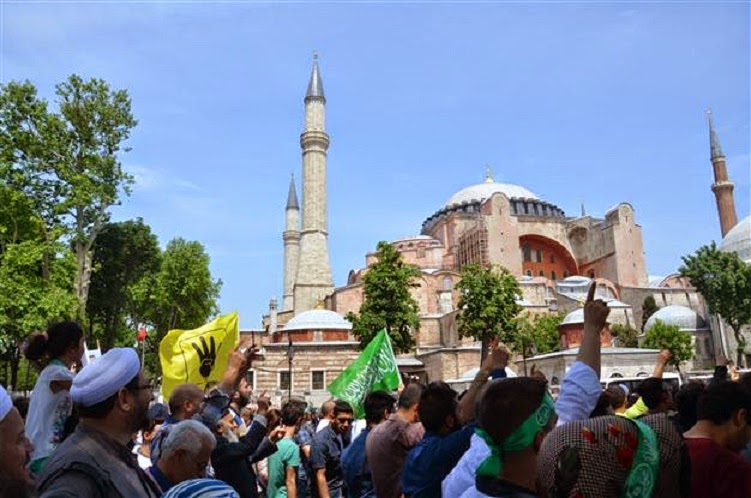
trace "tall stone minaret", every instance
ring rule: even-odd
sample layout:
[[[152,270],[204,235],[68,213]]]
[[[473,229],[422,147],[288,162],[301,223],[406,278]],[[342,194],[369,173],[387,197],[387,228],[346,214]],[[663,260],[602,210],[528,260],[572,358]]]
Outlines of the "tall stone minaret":
[[[711,111],[707,110],[707,114],[709,126],[711,161],[713,166],[715,182],[712,184],[711,188],[715,195],[720,222],[722,238],[737,224],[737,217],[733,195],[734,185],[728,178],[726,162],[725,156],[721,148],[718,137],[715,131]]]
[[[294,310],[294,285],[297,272],[300,250],[300,209],[296,192],[294,175],[290,181],[286,210],[286,220],[285,231],[283,232],[284,250],[284,271],[283,294],[282,311]]]
[[[302,227],[300,245],[300,254],[294,288],[294,309],[297,313],[315,308],[317,301],[329,295],[333,290],[328,250],[326,166],[329,137],[325,130],[325,106],[326,102],[316,54],[314,56],[313,67],[305,98],[305,118],[304,129],[300,139],[303,167],[302,192]]]

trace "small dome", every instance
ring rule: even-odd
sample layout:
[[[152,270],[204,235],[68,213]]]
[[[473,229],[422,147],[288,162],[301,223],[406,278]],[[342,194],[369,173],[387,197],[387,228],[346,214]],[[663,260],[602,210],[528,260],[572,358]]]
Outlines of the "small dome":
[[[284,327],[284,331],[299,330],[352,330],[352,324],[339,314],[333,311],[322,309],[313,309],[302,313],[292,318]]]
[[[539,200],[539,197],[524,187],[507,183],[487,182],[485,183],[477,184],[463,189],[456,193],[446,202],[445,207],[448,207],[466,202],[475,201],[484,201],[491,197],[494,193],[502,193],[510,199],[534,199]]]
[[[561,325],[573,324],[577,324],[584,323],[584,312],[583,308],[579,308],[566,315],[561,323]]]
[[[742,220],[726,234],[720,245],[720,250],[724,252],[736,252],[742,261],[751,264],[751,215]]]
[[[706,328],[705,321],[694,311],[687,307],[683,306],[672,305],[661,308],[649,317],[644,327],[645,332],[652,328],[656,321],[659,320],[668,325],[676,325],[682,330],[696,330]]]

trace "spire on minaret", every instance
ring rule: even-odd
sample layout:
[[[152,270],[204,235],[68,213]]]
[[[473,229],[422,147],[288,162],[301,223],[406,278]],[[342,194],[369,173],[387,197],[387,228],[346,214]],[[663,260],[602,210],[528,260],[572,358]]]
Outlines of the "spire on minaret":
[[[711,159],[714,175],[714,182],[711,187],[712,190],[715,195],[720,221],[721,233],[723,238],[737,223],[737,214],[735,209],[733,192],[734,188],[733,182],[729,179],[727,171],[726,159],[721,149],[719,141],[714,126],[711,111],[707,110],[707,114],[710,134],[710,145]]]
[[[318,54],[314,51],[313,58],[313,65],[311,75],[308,86],[305,99],[318,98],[325,100],[324,90],[319,68],[318,63]]]
[[[581,201],[581,217],[583,217],[587,216],[586,213],[584,202],[583,198]]]
[[[286,209],[299,209],[298,196],[297,198],[294,176],[293,174],[290,181],[288,196],[287,202]]]
[[[493,179],[491,166],[488,164],[486,166],[485,183],[494,183],[494,179]]]
[[[710,145],[711,159],[713,159],[721,157],[725,157],[723,152],[717,135],[714,126],[711,110],[708,109],[706,112],[708,120],[710,137]]]

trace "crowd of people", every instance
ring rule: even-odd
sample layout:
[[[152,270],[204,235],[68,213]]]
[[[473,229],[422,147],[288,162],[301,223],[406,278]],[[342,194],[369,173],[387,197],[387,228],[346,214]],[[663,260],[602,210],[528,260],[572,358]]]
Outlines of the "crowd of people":
[[[344,400],[330,399],[316,412],[304,400],[292,398],[275,408],[264,392],[255,398],[243,375],[253,352],[240,347],[231,353],[222,380],[204,390],[191,383],[173,389],[166,405],[153,402],[153,387],[146,379],[134,349],[114,347],[74,375],[71,368],[83,351],[83,332],[75,322],[59,323],[30,341],[26,355],[43,365],[25,414],[20,413],[4,388],[0,390],[0,497],[140,497],[437,498],[507,497],[512,498],[738,498],[751,496],[751,377],[744,375],[732,381],[722,365],[708,383],[688,382],[675,393],[660,379],[671,354],[660,352],[654,374],[630,392],[618,386],[603,389],[600,382],[601,334],[610,311],[604,302],[595,299],[593,285],[584,304],[585,323],[581,346],[555,397],[543,374],[533,369],[531,376],[506,378],[509,353],[501,346],[493,347],[468,389],[460,394],[443,382],[409,383],[397,393],[371,391],[364,400],[364,420],[355,420],[356,409]]]

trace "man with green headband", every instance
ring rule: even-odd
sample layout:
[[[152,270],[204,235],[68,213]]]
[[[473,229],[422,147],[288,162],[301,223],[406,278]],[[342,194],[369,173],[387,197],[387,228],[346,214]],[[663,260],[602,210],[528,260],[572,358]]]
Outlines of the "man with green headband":
[[[554,403],[544,382],[526,377],[521,377],[494,382],[489,385],[482,396],[478,417],[479,426],[475,431],[484,440],[490,449],[490,456],[483,461],[476,472],[475,486],[464,493],[461,498],[496,497],[535,498],[535,475],[538,453],[544,438],[555,426],[557,419]]]

